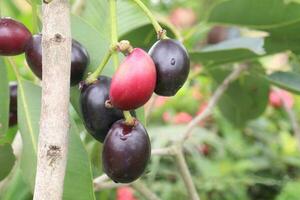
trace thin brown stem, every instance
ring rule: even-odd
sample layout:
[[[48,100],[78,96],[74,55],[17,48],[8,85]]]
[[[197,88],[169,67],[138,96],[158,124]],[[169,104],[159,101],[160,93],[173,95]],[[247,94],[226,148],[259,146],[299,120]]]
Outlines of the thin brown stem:
[[[138,192],[148,200],[160,200],[160,198],[154,193],[150,190],[149,189],[142,181],[139,180],[134,182],[130,185]]]
[[[179,169],[180,174],[183,180],[189,195],[189,199],[194,200],[200,200],[200,197],[199,197],[195,186],[193,182],[192,177],[189,170],[185,159],[182,150],[182,148],[177,148],[175,156],[177,165]]]
[[[223,82],[217,89],[214,93],[208,104],[208,105],[203,112],[193,119],[188,125],[186,130],[183,134],[183,136],[181,140],[181,143],[185,142],[189,137],[191,137],[193,129],[202,121],[208,117],[209,116],[210,116],[214,108],[217,104],[220,99],[229,86],[231,82],[235,81],[241,74],[243,72],[247,69],[248,69],[248,66],[246,65],[242,65],[240,66],[239,66],[235,69],[233,71]]]
[[[299,151],[300,149],[300,128],[299,123],[294,111],[290,108],[286,100],[279,94],[279,90],[277,89],[275,89],[275,92],[277,92],[283,104],[283,107],[287,114],[291,122],[294,134],[297,139],[298,147]]]

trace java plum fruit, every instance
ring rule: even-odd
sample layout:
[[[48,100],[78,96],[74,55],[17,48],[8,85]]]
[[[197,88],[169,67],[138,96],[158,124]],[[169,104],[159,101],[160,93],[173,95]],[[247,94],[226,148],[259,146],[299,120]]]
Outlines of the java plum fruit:
[[[150,56],[143,50],[139,48],[135,48],[124,60],[114,75],[112,81],[110,91],[110,99],[113,106],[122,110],[130,110],[135,109],[145,104],[150,98],[153,93],[155,87],[156,79],[156,72],[154,63]]]
[[[11,56],[18,55],[24,52],[24,51],[26,44],[31,37],[32,36],[29,30],[21,23],[13,19],[9,18],[0,18],[0,55],[3,56]]]
[[[82,79],[85,71],[87,67],[89,64],[89,56],[87,51],[80,43],[73,39],[72,42],[71,66],[71,85],[75,85],[79,83]],[[28,42],[25,49],[25,54],[26,60],[29,66],[36,76],[42,79],[42,43],[41,45],[42,40],[42,36],[41,34],[37,34],[32,37]]]
[[[183,85],[187,79],[190,69],[190,63],[189,56],[185,48],[179,41],[171,39],[163,39],[156,42],[150,49],[149,53],[153,60],[155,64],[157,73],[157,78],[156,82],[155,93],[162,96],[174,96],[177,92]]]
[[[104,76],[100,76],[97,81],[92,84],[83,87],[81,91],[80,102],[81,110],[85,126],[89,133],[98,141],[103,142],[109,130],[113,123],[123,118],[124,118],[123,112],[115,108],[106,108],[105,103],[109,98],[109,91],[111,82],[111,78]],[[135,115],[134,111],[130,112]]]
[[[141,176],[144,172],[151,155],[151,145],[149,137],[146,130],[140,122],[136,119],[134,125],[127,125],[124,120],[119,120],[113,124],[104,142],[102,156],[102,160],[104,172],[114,181],[120,183],[129,183],[135,180]]]
[[[10,127],[16,125],[17,123],[17,83],[13,82],[11,82],[9,86],[10,97],[9,114],[9,125]]]

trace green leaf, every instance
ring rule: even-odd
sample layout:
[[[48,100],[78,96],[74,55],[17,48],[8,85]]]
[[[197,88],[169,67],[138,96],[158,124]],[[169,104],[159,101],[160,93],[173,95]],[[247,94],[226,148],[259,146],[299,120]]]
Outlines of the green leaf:
[[[0,169],[0,181],[4,179],[10,172],[14,165],[15,161],[15,156],[14,156],[12,148],[10,144],[1,144],[0,147],[0,164],[1,162]]]
[[[0,72],[1,76],[0,83],[0,123],[0,140],[6,133],[8,128],[9,110],[9,88],[7,74],[6,67],[3,61],[3,59],[0,59]]]
[[[287,182],[283,188],[280,193],[276,198],[276,200],[298,200],[299,196],[299,192],[300,182],[296,180],[294,181]]]
[[[287,2],[283,0],[266,0],[262,1],[258,0],[243,1],[235,0],[228,0],[230,1],[225,1],[217,5],[210,13],[209,22],[242,26],[246,26],[250,28],[258,29],[269,33],[269,37],[266,37],[264,46],[267,54],[271,54],[287,50],[291,50],[297,53],[300,53],[300,48],[298,44],[300,41],[300,37],[298,33],[300,30],[299,26],[300,24],[300,4],[292,2]]]
[[[90,159],[89,161],[88,155],[79,136],[79,132],[74,120],[71,119],[71,126],[70,133],[68,155],[69,153],[67,164],[67,169],[64,183],[65,187],[63,198],[65,200],[72,200],[76,199],[77,200],[94,200],[95,198],[93,188],[93,180]]]
[[[287,3],[282,0],[250,0],[246,1],[236,0],[227,0],[229,1],[224,1],[216,6],[214,8],[211,12],[209,17],[208,22],[229,24],[233,24],[237,25],[246,26],[259,29],[264,29],[276,27],[285,24],[289,23],[294,22],[300,19],[300,4],[292,2],[293,3]]]
[[[22,172],[26,180],[30,185],[33,190],[34,186],[36,169],[37,143],[39,124],[41,91],[40,87],[36,86],[28,81],[20,81],[19,86],[18,107],[19,125],[23,143],[23,150],[21,160],[21,166]],[[94,198],[90,161],[88,160],[88,156],[80,139],[77,127],[71,119],[71,125],[69,137],[68,161],[64,189],[64,199],[93,200]]]
[[[153,28],[152,24],[148,24],[132,29],[123,35],[121,36],[120,40],[129,40],[132,46],[137,47],[144,49],[146,51],[150,49],[153,44],[157,41],[157,35],[154,29]],[[167,30],[168,36],[168,37],[173,38],[175,38],[175,36],[170,27],[165,24],[161,24],[163,28]]]
[[[246,122],[252,119],[259,117],[264,111],[267,106],[268,101],[269,87],[268,81],[267,81],[262,77],[257,75],[256,71],[253,71],[259,69],[260,73],[264,73],[261,67],[252,66],[258,69],[252,69],[249,73],[243,74],[239,79],[232,83],[230,85],[220,100],[218,106],[223,116],[233,124],[237,127],[241,127],[245,126]],[[221,68],[211,70],[212,76],[219,85],[229,73],[228,70],[222,70]]]
[[[229,40],[218,44],[210,46],[206,48],[201,51],[190,51],[190,59],[195,62],[200,62],[207,65],[216,65],[238,61],[258,57],[265,53],[263,46],[265,41],[261,38],[239,38],[235,39]]]
[[[0,199],[3,200],[29,200],[33,199],[33,197],[30,191],[28,186],[24,181],[22,176],[21,171],[19,167],[17,167],[15,171],[14,170],[13,175],[11,179],[7,185],[0,191]]]
[[[291,72],[276,72],[266,77],[272,83],[277,86],[295,93],[300,94],[300,74]]]
[[[101,60],[108,51],[110,47],[109,39],[105,38],[105,33],[99,31],[79,16],[72,16],[71,20],[72,24],[72,37],[80,42],[87,50],[90,56],[90,64],[87,70],[86,71],[86,75],[90,72],[92,72],[97,68],[101,61]],[[112,74],[113,72],[113,68],[109,65],[108,65],[105,70],[106,75],[107,74]],[[84,30],[86,31],[81,31]]]

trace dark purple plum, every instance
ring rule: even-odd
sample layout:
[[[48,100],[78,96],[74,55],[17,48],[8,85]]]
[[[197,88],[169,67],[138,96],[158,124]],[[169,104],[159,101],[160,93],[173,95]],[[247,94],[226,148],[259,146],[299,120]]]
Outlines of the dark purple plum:
[[[9,18],[0,18],[0,55],[3,56],[11,56],[18,55],[24,53],[25,48],[26,44],[28,41],[32,36],[29,30],[21,23],[13,19]]]
[[[89,64],[89,56],[87,51],[80,43],[73,39],[72,42],[72,47],[71,68],[71,85],[75,85],[79,83],[82,79],[85,71],[87,67]],[[33,36],[31,40],[30,39],[25,49],[25,52],[26,60],[29,66],[36,76],[42,79],[42,45],[41,47],[42,35],[38,34]]]
[[[102,160],[104,172],[115,182],[122,183],[128,183],[132,182],[137,179],[143,174],[150,159],[151,153],[151,145],[149,137],[146,130],[140,122],[136,119],[134,125],[127,125],[124,119],[122,119],[114,123],[109,132],[104,142],[102,156]]]
[[[16,125],[17,123],[17,83],[15,82],[11,82],[9,87],[10,91],[10,97],[9,114],[9,125],[10,127]]]
[[[188,53],[184,46],[180,42],[176,40],[170,39],[163,39],[156,42],[150,49],[149,53],[153,60],[155,64],[157,73],[157,78],[155,90],[155,93],[162,96],[174,96],[177,92],[183,85],[187,79],[190,69],[190,62]]]
[[[91,135],[98,141],[103,142],[107,134],[113,123],[123,118],[124,116],[122,111],[118,109],[114,108],[106,108],[105,103],[109,98],[109,93],[111,82],[111,78],[104,76],[100,76],[97,81],[92,84],[83,87],[81,91],[80,102],[81,109],[84,122],[86,128]],[[135,115],[133,110],[132,114]]]

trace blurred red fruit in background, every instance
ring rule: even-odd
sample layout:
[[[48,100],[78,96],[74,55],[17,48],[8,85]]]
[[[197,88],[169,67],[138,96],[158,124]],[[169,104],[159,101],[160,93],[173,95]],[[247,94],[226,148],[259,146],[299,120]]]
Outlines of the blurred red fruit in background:
[[[284,106],[283,102],[284,103],[285,102],[288,108],[292,108],[294,104],[294,100],[292,95],[288,92],[284,90],[271,90],[270,94],[269,95],[269,103],[272,107],[276,108],[280,108]]]
[[[137,200],[134,196],[132,188],[128,187],[124,186],[126,187],[119,187],[117,190],[117,200]]]
[[[191,115],[185,112],[180,112],[176,114],[173,119],[174,124],[185,124],[190,122],[193,118]]]
[[[196,22],[197,18],[196,14],[195,13],[192,9],[186,8],[175,8],[171,13],[169,18],[170,18],[171,23],[175,25],[176,27],[181,28],[187,28],[192,26]]]
[[[202,155],[207,156],[209,155],[211,150],[209,145],[207,144],[201,144],[199,147],[199,151]]]
[[[169,97],[158,96],[155,101],[154,107],[155,106],[157,108],[162,106],[166,103],[169,98]]]
[[[172,117],[170,113],[168,112],[164,112],[162,116],[163,121],[166,123],[171,123],[172,121]]]

